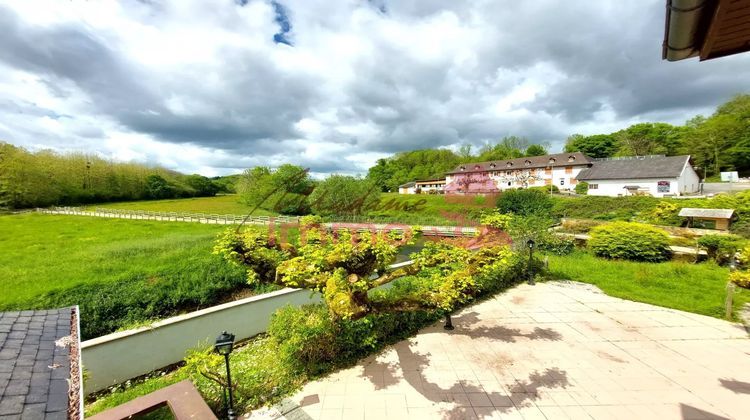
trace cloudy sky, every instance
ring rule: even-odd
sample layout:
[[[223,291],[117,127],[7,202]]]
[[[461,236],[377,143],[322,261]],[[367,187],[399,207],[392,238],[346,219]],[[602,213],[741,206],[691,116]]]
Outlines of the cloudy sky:
[[[673,63],[661,61],[665,0],[618,1],[404,0],[224,0],[206,1],[0,0],[0,140],[30,148],[93,152],[113,159],[155,163],[183,171],[212,175],[234,173],[248,167],[289,162],[311,168],[312,173],[363,173],[377,159],[399,151],[432,147],[456,148],[467,143],[479,146],[507,135],[524,136],[535,142],[548,142],[558,152],[568,134],[610,132],[640,121],[663,121],[679,124],[696,114],[710,114],[714,107],[740,92],[750,92],[750,53],[701,63],[695,59]]]

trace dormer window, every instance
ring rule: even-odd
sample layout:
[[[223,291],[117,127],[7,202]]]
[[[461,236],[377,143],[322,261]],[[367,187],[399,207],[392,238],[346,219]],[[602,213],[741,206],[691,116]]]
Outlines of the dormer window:
[[[474,169],[477,170],[481,169],[480,165],[475,165]]]
[[[549,164],[551,165],[555,164],[556,160],[554,158],[550,158],[549,160]]]
[[[460,169],[462,171],[466,170],[465,169],[465,166],[461,166]]]
[[[574,162],[575,160],[575,156],[572,156],[572,155],[568,157],[568,162]]]
[[[527,160],[526,159],[525,164],[526,166],[530,166],[531,165],[531,161]]]
[[[509,162],[506,163],[507,168],[508,167],[512,167],[513,165],[513,163],[509,161]]]
[[[490,168],[495,168],[496,167],[495,163],[491,163],[490,166]]]

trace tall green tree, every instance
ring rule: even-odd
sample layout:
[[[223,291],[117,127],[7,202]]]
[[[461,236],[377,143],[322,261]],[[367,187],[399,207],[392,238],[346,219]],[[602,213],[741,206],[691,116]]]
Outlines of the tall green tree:
[[[524,155],[528,157],[537,156],[543,156],[548,154],[548,151],[546,147],[542,145],[538,144],[532,144],[525,149]]]
[[[682,144],[684,134],[684,130],[680,127],[676,127],[666,123],[640,123],[631,126],[614,134],[619,146],[617,153],[620,156],[633,156],[656,155],[660,154],[669,155],[674,155],[678,154]]]

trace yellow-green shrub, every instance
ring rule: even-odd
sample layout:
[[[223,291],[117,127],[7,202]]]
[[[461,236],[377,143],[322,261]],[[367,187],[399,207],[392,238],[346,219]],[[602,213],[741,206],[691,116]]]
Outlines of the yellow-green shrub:
[[[627,222],[614,222],[593,228],[590,232],[591,236],[588,245],[595,255],[606,258],[615,259],[623,259],[636,261],[661,262],[670,259],[671,253],[669,246],[669,236],[662,230],[646,224]]]

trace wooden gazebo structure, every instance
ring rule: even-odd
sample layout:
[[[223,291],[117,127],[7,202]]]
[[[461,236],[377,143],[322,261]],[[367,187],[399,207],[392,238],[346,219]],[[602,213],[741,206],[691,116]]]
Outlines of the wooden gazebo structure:
[[[693,208],[682,208],[679,213],[679,216],[688,218],[688,227],[702,227],[711,228],[719,230],[728,230],[732,221],[735,216],[735,209],[715,209]]]

